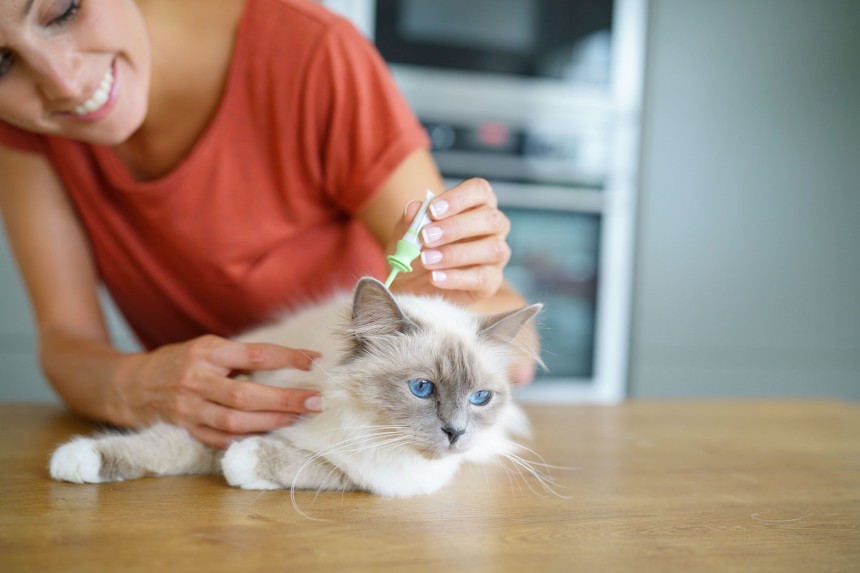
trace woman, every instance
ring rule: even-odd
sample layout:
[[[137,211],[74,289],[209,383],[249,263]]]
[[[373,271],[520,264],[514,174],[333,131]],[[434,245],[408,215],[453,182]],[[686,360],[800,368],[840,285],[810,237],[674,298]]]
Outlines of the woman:
[[[403,232],[426,188],[438,192],[419,270],[395,280],[393,290],[438,293],[481,310],[502,311],[525,302],[503,282],[502,271],[510,256],[505,240],[509,227],[487,182],[473,179],[444,192],[422,129],[395,88],[378,54],[348,23],[306,0],[5,0],[0,6],[0,203],[10,241],[30,295],[38,325],[41,366],[57,392],[77,413],[122,426],[141,426],[159,418],[184,427],[201,442],[220,448],[249,433],[271,431],[323,406],[320,397],[309,391],[270,388],[232,379],[234,373],[262,369],[311,367],[312,351],[230,341],[228,337],[261,322],[279,310],[353,284],[361,274],[385,275],[384,250]],[[112,347],[97,300],[98,283],[104,282],[147,351],[125,355]]]

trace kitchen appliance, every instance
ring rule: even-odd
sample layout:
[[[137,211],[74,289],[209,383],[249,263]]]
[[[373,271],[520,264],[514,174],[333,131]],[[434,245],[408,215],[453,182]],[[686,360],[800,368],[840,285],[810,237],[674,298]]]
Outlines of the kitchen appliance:
[[[449,186],[478,175],[490,181],[513,228],[508,239],[513,254],[505,276],[531,300],[547,304],[539,324],[548,371],[518,395],[524,400],[617,401],[625,396],[628,346],[634,223],[646,12],[645,0],[327,0],[326,6],[349,17],[376,45],[389,64],[397,82],[431,136],[434,155]]]

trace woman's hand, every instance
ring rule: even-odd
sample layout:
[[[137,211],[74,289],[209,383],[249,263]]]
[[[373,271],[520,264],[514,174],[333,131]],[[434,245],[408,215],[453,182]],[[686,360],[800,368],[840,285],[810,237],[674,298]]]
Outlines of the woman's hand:
[[[510,227],[509,219],[498,209],[497,199],[489,183],[484,179],[472,178],[436,196],[430,203],[431,222],[422,231],[423,247],[420,260],[413,262],[414,273],[400,274],[393,284],[394,290],[435,292],[430,286],[443,290],[448,299],[467,305],[488,299],[498,292],[503,283],[503,270],[510,258],[511,252],[506,240]],[[395,237],[402,237],[418,210],[419,203],[413,202],[408,205],[395,231]]]
[[[165,346],[149,353],[134,355],[120,373],[121,383],[111,401],[117,405],[119,419],[129,426],[140,426],[160,420],[186,428],[194,438],[209,446],[224,449],[232,442],[251,434],[266,432],[291,424],[300,414],[320,411],[322,406],[320,394],[310,390],[277,388],[232,378],[237,374],[286,368],[309,370],[319,354],[313,351],[292,349],[273,344],[235,342],[211,335],[197,338],[188,342]]]

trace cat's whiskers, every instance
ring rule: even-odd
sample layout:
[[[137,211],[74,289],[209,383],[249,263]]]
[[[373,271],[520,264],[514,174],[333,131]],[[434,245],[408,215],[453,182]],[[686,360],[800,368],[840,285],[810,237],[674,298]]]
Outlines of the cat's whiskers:
[[[515,475],[511,469],[507,465],[504,459],[495,458],[492,460],[496,466],[502,469],[508,479],[511,490],[512,495],[516,495],[516,489],[519,489],[520,494],[522,494],[522,487],[518,480],[514,479]]]
[[[317,368],[327,377],[329,381],[345,390],[352,390],[349,386],[340,382],[323,367],[321,361],[317,359],[311,359],[312,364]]]
[[[532,462],[509,452],[503,452],[503,457],[512,463],[517,471],[522,477],[523,481],[532,492],[536,494],[538,493],[531,485],[530,481],[526,479],[522,472],[524,470],[541,484],[544,490],[562,499],[570,499],[570,496],[565,496],[556,491],[554,488],[561,487],[551,476],[545,474],[534,468]]]
[[[528,461],[533,466],[539,466],[546,469],[548,471],[552,469],[567,471],[581,470],[582,468],[578,467],[560,466],[548,464],[544,458],[539,453],[532,449],[517,442],[503,438],[500,439],[511,448],[510,452],[517,450],[522,450],[538,458],[540,461]]]
[[[340,426],[319,431],[321,433],[342,432],[349,433],[355,430],[400,430],[407,429],[408,425],[358,425],[354,426]]]
[[[531,465],[540,467],[546,469],[548,474],[550,469],[570,469],[560,466],[549,465],[544,458],[539,453],[528,447],[518,442],[504,438],[499,439],[508,447],[501,452],[510,455],[527,462]],[[518,453],[523,452],[537,458],[536,460],[526,459]]]
[[[481,464],[481,469],[484,475],[484,478],[486,482],[487,486],[485,489],[488,495],[489,495],[491,490],[490,485],[490,480],[489,475],[487,471],[487,467],[485,464]],[[471,462],[469,465],[472,466]]]
[[[468,469],[473,480],[477,481],[479,478],[475,469],[475,464],[468,460],[466,460],[465,465]],[[480,464],[480,468],[483,472],[484,476],[487,486],[484,490],[485,495],[490,495],[490,485],[489,476],[487,473],[485,464]]]
[[[531,349],[521,343],[514,338],[514,339],[509,340],[505,343],[524,355],[535,361],[535,362],[545,373],[548,369],[540,354],[535,352]],[[552,353],[544,349],[542,353],[552,354]]]
[[[515,477],[519,477],[519,479],[514,481],[518,484],[522,484],[526,486],[530,492],[534,495],[539,495],[539,492],[533,487],[531,483],[524,474],[522,467],[511,459],[504,455],[504,460],[509,462],[513,462],[512,469],[512,473]],[[520,491],[522,494],[522,488],[520,485]]]

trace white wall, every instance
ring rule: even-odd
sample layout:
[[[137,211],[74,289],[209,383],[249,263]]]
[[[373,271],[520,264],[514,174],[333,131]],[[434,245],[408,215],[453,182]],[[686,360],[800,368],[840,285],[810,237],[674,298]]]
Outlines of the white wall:
[[[856,0],[651,0],[636,274],[630,379],[632,396],[703,396],[818,395],[860,398],[860,3]]]
[[[55,396],[36,366],[35,338],[31,310],[21,282],[11,256],[4,232],[0,236],[0,401],[56,401]]]

